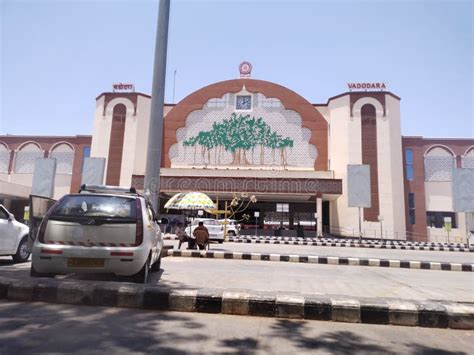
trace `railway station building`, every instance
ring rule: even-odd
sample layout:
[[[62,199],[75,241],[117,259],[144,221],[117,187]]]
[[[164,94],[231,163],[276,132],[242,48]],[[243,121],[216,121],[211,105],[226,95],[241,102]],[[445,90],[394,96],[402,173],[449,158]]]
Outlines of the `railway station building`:
[[[358,236],[358,208],[348,207],[347,186],[347,164],[370,164],[371,192],[371,207],[362,210],[364,236],[371,237],[445,242],[449,232],[450,241],[461,241],[466,239],[466,221],[469,229],[474,229],[474,218],[468,214],[468,219],[452,211],[451,176],[453,167],[474,168],[474,138],[461,139],[406,137],[401,136],[400,97],[387,90],[384,83],[350,83],[348,91],[329,98],[326,103],[312,103],[290,89],[269,81],[250,78],[251,67],[249,63],[240,66],[241,78],[218,82],[196,90],[176,104],[166,104],[164,110],[160,192],[162,204],[177,191],[204,191],[222,207],[236,195],[255,196],[258,202],[250,204],[245,213],[252,217],[245,223],[251,229],[256,223],[262,234],[271,234],[282,224],[290,236],[298,224],[304,226],[306,235],[326,233],[348,236]],[[24,199],[31,185],[34,161],[38,157],[53,157],[57,158],[56,197],[79,188],[83,159],[88,156],[106,158],[104,184],[136,187],[143,190],[150,119],[151,97],[143,93],[124,90],[100,93],[97,97],[92,136],[66,137],[0,136],[0,200],[7,204]],[[450,216],[452,228],[448,231],[443,221]],[[277,205],[286,207],[277,211]],[[253,217],[258,210],[258,220]]]

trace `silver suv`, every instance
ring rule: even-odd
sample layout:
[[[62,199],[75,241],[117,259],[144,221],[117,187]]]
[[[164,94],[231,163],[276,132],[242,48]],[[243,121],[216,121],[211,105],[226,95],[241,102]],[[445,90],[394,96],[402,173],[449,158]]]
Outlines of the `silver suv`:
[[[80,193],[65,195],[51,207],[43,218],[36,234],[32,250],[31,276],[46,276],[53,277],[57,274],[80,273],[111,273],[116,275],[129,276],[136,282],[145,283],[148,277],[149,270],[159,270],[163,245],[161,233],[155,213],[149,201],[141,195],[137,194],[134,188],[129,189],[107,186],[92,186],[82,185]],[[29,208],[35,211],[34,205]]]

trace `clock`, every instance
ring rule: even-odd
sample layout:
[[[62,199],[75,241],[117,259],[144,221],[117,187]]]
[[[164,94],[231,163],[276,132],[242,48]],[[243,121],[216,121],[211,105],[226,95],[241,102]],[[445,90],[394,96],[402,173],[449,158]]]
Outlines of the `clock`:
[[[249,95],[237,95],[236,98],[236,110],[251,110],[251,96]]]
[[[250,62],[246,61],[244,61],[239,65],[239,69],[241,77],[250,77],[250,75],[252,70],[252,66]]]

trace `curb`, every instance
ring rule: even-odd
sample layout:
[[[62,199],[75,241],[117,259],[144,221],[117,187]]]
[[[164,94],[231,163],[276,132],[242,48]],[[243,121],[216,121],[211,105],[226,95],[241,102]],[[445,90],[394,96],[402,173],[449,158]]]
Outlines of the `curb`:
[[[315,237],[292,237],[270,236],[259,236],[255,237],[254,235],[241,235],[234,237],[227,237],[231,239],[257,240],[264,241],[282,241],[295,242],[293,241],[303,242],[314,241],[328,243],[337,243],[355,245],[374,245],[397,246],[431,248],[443,248],[441,249],[432,249],[436,251],[457,251],[474,252],[474,247],[468,248],[466,244],[454,243],[438,243],[418,242],[404,241],[382,240],[363,239],[361,244],[357,238],[337,238]],[[163,237],[164,240],[177,240],[178,238],[172,234],[168,234]],[[416,250],[431,250],[429,249],[413,249]]]
[[[328,256],[279,254],[259,253],[232,252],[216,251],[180,250],[168,250],[168,256],[179,257],[207,258],[222,259],[250,260],[257,261],[292,262],[299,263],[322,264],[338,265],[359,266],[382,267],[430,270],[451,271],[470,272],[474,272],[474,264],[443,262],[417,261],[386,259],[348,257]]]
[[[375,299],[338,296],[267,293],[248,291],[231,291],[211,289],[168,289],[157,286],[115,283],[92,283],[72,281],[41,279],[18,281],[0,277],[0,299],[28,302],[35,301],[52,303],[145,309],[187,312],[216,313],[235,315],[285,318],[343,322],[427,327],[432,328],[474,329],[474,305],[469,303],[404,301],[396,299]]]
[[[332,247],[355,247],[362,248],[385,249],[407,250],[428,251],[440,251],[463,252],[474,252],[474,249],[452,247],[432,246],[413,246],[399,245],[388,243],[387,244],[348,242],[350,241],[342,242],[320,241],[284,240],[263,239],[247,238],[238,238],[230,237],[227,242],[244,243],[267,244],[294,245],[325,246]]]
[[[271,236],[259,236],[255,237],[254,235],[241,235],[232,237],[233,238],[260,240],[301,241],[319,241],[333,243],[367,244],[370,245],[392,245],[409,246],[432,247],[457,248],[472,250],[473,248],[469,249],[466,244],[458,243],[445,243],[423,242],[418,242],[398,240],[387,240],[363,239],[360,243],[358,238],[348,238],[308,237],[293,237]]]

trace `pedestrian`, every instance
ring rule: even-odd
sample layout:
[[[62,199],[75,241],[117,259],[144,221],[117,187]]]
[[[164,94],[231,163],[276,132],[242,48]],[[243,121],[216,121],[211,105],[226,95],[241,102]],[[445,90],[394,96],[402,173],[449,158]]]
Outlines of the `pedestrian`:
[[[204,250],[206,246],[209,242],[209,232],[202,221],[198,222],[198,226],[194,229],[193,234],[195,238],[196,243],[198,246],[200,250]]]
[[[188,238],[189,239],[184,227],[183,223],[179,222],[178,221],[175,231],[175,233],[179,241],[178,250],[181,247],[182,243],[187,242],[188,242]]]
[[[304,229],[298,221],[296,232],[297,232],[297,237],[299,238],[303,238],[304,236]]]

